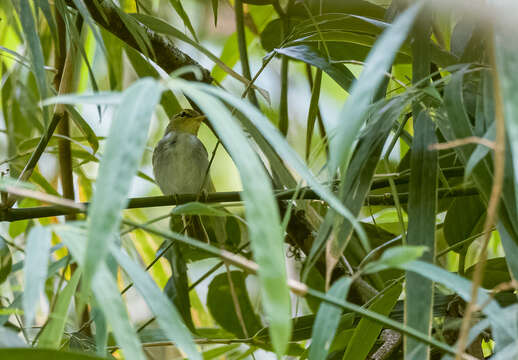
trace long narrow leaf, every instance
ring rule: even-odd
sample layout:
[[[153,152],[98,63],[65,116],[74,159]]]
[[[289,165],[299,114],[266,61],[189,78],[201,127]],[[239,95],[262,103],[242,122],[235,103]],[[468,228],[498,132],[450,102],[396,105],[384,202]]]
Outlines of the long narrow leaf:
[[[25,290],[23,294],[23,307],[27,326],[31,326],[35,316],[37,307],[47,275],[47,271],[51,244],[51,233],[50,228],[38,226],[31,229],[27,238],[26,255],[24,266],[25,284]]]
[[[38,346],[58,349],[60,345],[65,327],[69,307],[72,297],[76,290],[81,274],[81,272],[78,268],[64,289],[60,292],[54,311],[50,314],[50,318],[39,339]]]
[[[118,229],[120,223],[121,211],[127,204],[127,197],[133,176],[137,171],[146,142],[151,116],[159,100],[162,89],[157,82],[149,78],[145,78],[138,81],[125,91],[119,107],[111,126],[105,152],[100,162],[98,179],[92,201],[88,209],[89,221],[89,228],[87,246],[84,262],[84,282],[82,288],[82,295],[86,294],[90,281],[99,265],[103,262],[113,237],[113,233]]]
[[[320,69],[330,76],[332,79],[346,91],[349,91],[351,85],[356,79],[350,70],[342,64],[332,63],[322,55],[318,49],[307,45],[299,45],[276,49],[275,52],[306,63],[314,66]]]
[[[275,351],[280,357],[286,350],[291,332],[290,301],[288,289],[286,282],[286,272],[279,212],[274,200],[271,184],[258,157],[252,149],[243,132],[231,114],[217,98],[202,91],[204,89],[185,81],[175,79],[170,82],[170,86],[179,88],[195,101],[208,118],[235,162],[240,173],[243,185],[243,196],[254,257],[259,266],[258,270],[264,307],[270,324],[271,336]]]
[[[91,282],[91,287],[98,303],[110,325],[118,345],[122,348],[125,358],[132,360],[143,360],[146,358],[143,353],[136,331],[130,322],[126,308],[118,289],[118,284],[106,264],[106,262],[102,262],[98,267]],[[83,224],[77,222],[74,226],[68,225],[55,226],[54,230],[61,238],[80,266],[85,266],[84,260],[86,251],[86,240],[88,235]]]
[[[408,212],[409,216],[407,239],[407,244],[411,246],[426,246],[429,250],[423,254],[422,260],[433,263],[435,252],[435,224],[437,201],[438,156],[437,151],[429,149],[430,145],[436,143],[435,125],[420,102],[415,101],[412,107],[414,123],[414,136],[411,149],[411,157]],[[415,273],[407,273],[405,288],[406,292],[405,313],[405,323],[429,335],[432,327],[432,315],[434,286],[432,282]],[[414,29],[414,37],[412,45],[413,54],[412,83],[417,84],[430,75],[430,49],[429,44],[431,32],[431,8],[424,7],[420,13]],[[408,360],[417,359],[428,360],[430,352],[428,347],[413,339],[406,338],[404,342],[404,351]]]
[[[157,321],[169,339],[173,341],[177,346],[185,352],[189,359],[198,360],[203,359],[197,350],[188,328],[183,322],[181,317],[177,310],[147,273],[136,265],[129,257],[116,247],[112,245],[111,253],[124,270],[126,271],[150,308],[157,317]]]
[[[21,0],[17,5],[15,1],[15,7],[19,13],[20,20],[28,43],[31,55],[31,67],[34,74],[41,99],[46,99],[48,92],[45,70],[44,67],[44,58],[42,48],[38,34],[36,30],[36,26],[33,14],[28,0]],[[47,109],[44,109],[43,113],[45,122],[47,125],[49,122],[49,113]]]
[[[343,357],[343,360],[367,359],[368,354],[375,343],[382,328],[382,325],[371,320],[370,319],[362,318],[356,327]],[[391,288],[381,295],[368,309],[383,315],[388,315],[396,303],[398,298],[402,290],[401,284]]]
[[[314,360],[325,359],[327,355],[338,325],[342,311],[342,309],[333,305],[326,303],[321,303],[320,307],[317,313],[312,333],[312,340],[308,360]],[[335,282],[327,294],[331,297],[339,299],[346,299],[351,283],[351,278],[343,277]]]
[[[232,95],[218,89],[201,84],[194,85],[205,91],[221,98],[236,108],[245,115],[252,122],[255,127],[264,137],[278,153],[280,157],[296,170],[299,174],[313,189],[322,199],[328,202],[330,206],[352,223],[355,230],[362,241],[367,242],[367,238],[365,232],[353,214],[340,202],[336,196],[313,175],[311,171],[292,147],[288,143],[286,140],[264,115],[251,105]]]
[[[393,63],[396,53],[405,40],[418,13],[424,2],[420,1],[409,8],[395,20],[393,24],[383,33],[370,52],[360,77],[353,86],[350,95],[341,111],[339,116],[340,124],[336,131],[336,136],[330,138],[330,161],[329,166],[332,174],[340,166],[346,168],[354,148],[354,142],[365,120],[365,115],[372,100],[379,86],[385,75],[385,70]]]

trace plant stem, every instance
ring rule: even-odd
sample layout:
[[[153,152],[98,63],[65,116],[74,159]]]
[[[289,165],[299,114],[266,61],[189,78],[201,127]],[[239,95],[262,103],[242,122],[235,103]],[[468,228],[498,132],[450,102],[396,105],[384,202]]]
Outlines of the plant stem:
[[[244,23],[244,13],[242,0],[235,0],[234,7],[236,23],[237,40],[242,70],[243,75],[246,79],[251,80],[251,75],[248,56]],[[251,103],[259,109],[259,104],[254,90],[252,89],[248,93],[248,97]]]

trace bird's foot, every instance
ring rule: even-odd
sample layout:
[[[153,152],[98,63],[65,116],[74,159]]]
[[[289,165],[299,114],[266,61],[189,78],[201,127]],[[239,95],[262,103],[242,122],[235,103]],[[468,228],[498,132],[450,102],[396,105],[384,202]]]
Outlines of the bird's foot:
[[[198,200],[201,202],[206,203],[208,200],[208,191],[205,189],[201,189],[198,195]]]

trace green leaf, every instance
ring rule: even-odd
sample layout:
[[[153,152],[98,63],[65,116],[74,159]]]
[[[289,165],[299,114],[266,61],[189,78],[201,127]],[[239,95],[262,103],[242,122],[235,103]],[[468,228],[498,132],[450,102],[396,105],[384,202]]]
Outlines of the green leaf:
[[[466,166],[465,173],[464,177],[465,181],[469,178],[473,170],[478,163],[484,159],[491,149],[483,144],[478,144],[473,152],[469,158]],[[495,141],[496,133],[496,124],[497,123],[493,122],[484,135],[484,139],[491,141]]]
[[[137,171],[146,143],[150,119],[159,100],[162,89],[156,81],[150,78],[145,78],[136,82],[123,93],[122,99],[111,125],[105,151],[100,163],[98,178],[91,204],[88,209],[89,226],[87,246],[84,262],[84,282],[81,290],[83,300],[89,287],[89,283],[98,267],[103,261],[108,252],[109,245],[113,240],[113,234],[118,230],[121,217],[121,212],[127,204],[127,196],[134,175]]]
[[[298,45],[275,49],[275,52],[306,63],[314,66],[320,69],[330,76],[334,80],[346,91],[349,91],[351,85],[356,79],[350,70],[342,64],[332,63],[322,55],[318,49],[307,45]]]
[[[234,71],[234,70],[221,61],[219,57],[215,55],[203,46],[189,38],[183,33],[169,24],[160,19],[159,18],[143,14],[132,14],[136,19],[144,24],[154,31],[172,36],[194,47],[205,55],[230,75],[244,84],[249,86],[250,81],[243,76]],[[253,88],[259,91],[264,98],[269,102],[269,94],[263,89],[259,88],[255,85],[252,85]]]
[[[215,206],[198,202],[192,202],[177,206],[171,211],[171,214],[178,215],[189,215],[212,216],[219,216],[217,217],[226,216],[232,216],[232,214],[223,210],[219,209]]]
[[[312,334],[312,340],[308,360],[314,360],[325,359],[327,355],[340,320],[342,309],[331,304],[325,303],[321,303],[314,324]],[[330,297],[338,299],[346,299],[351,283],[351,278],[346,277],[342,277],[335,282],[327,294]]]
[[[75,293],[81,274],[81,270],[77,268],[72,277],[64,289],[60,292],[54,309],[49,316],[49,319],[39,338],[38,347],[59,349],[64,331],[67,318],[68,311],[72,297]]]
[[[35,0],[35,5],[39,7],[43,13],[48,25],[50,29],[54,40],[57,41],[57,27],[51,10],[50,5],[48,0],[37,0],[36,2]]]
[[[186,354],[189,359],[197,360],[201,360],[202,358],[195,345],[189,330],[182,320],[182,318],[174,306],[161,291],[149,275],[132,261],[129,257],[116,247],[112,245],[111,253],[124,270],[134,282],[134,286],[137,288],[151,310],[156,316],[158,323],[169,339],[175,343]]]
[[[429,146],[437,142],[435,132],[435,124],[424,109],[414,119],[415,134],[412,142],[411,167],[409,190],[407,244],[417,246],[426,246],[429,251],[423,254],[422,259],[433,263],[435,251],[435,226],[437,199],[438,156],[436,150],[430,150]],[[407,275],[405,287],[406,295],[406,324],[429,334],[432,322],[431,309],[433,305],[433,283],[424,279],[419,275],[412,273]],[[429,351],[428,347],[416,340],[407,338],[405,344],[405,351],[414,355],[413,359],[429,359]],[[419,103],[414,108],[420,107]]]
[[[483,287],[487,289],[492,289],[503,283],[511,282],[511,277],[509,273],[507,262],[505,257],[498,257],[498,258],[487,259],[484,269],[484,278],[482,284]],[[465,276],[472,280],[476,264],[475,264],[465,270]]]
[[[216,347],[203,352],[203,358],[204,360],[208,360],[222,357],[222,355],[228,354],[228,356],[230,356],[234,349],[235,350],[241,345],[239,344],[229,344],[231,345],[226,345],[218,346]]]
[[[86,139],[90,145],[92,149],[94,154],[98,151],[99,143],[97,137],[90,125],[81,115],[75,108],[71,106],[67,106],[67,110],[71,115],[72,120],[79,129]]]
[[[236,335],[240,338],[246,338],[255,334],[261,329],[262,325],[259,318],[256,314],[249,298],[247,288],[245,282],[245,273],[238,271],[230,271],[233,285],[246,329],[247,334],[243,334],[243,329],[236,313],[236,309],[231,292],[230,286],[227,273],[220,274],[214,277],[208,288],[207,303],[208,308],[213,318],[226,330]]]
[[[417,260],[405,263],[398,266],[401,269],[414,272],[428,279],[441,284],[456,292],[464,301],[469,302],[471,297],[471,291],[472,285],[470,281],[460,276],[443,269],[435,265],[421,261]],[[482,289],[478,289],[477,304],[483,313],[490,318],[494,326],[501,331],[501,336],[510,339],[516,338],[516,331],[514,327],[510,327],[508,319],[502,316],[502,309],[495,300],[493,300],[487,292]]]
[[[383,19],[385,15],[385,9],[377,4],[376,6],[377,1],[356,0],[352,1],[336,1],[322,2],[319,0],[308,0],[304,3],[296,3],[288,9],[288,14],[294,16],[307,17],[307,11],[304,5],[308,6],[312,14],[324,13],[336,13],[353,14],[378,19]]]
[[[188,16],[183,7],[180,1],[181,0],[169,0],[169,1],[174,8],[176,12],[181,18],[185,26],[188,28],[196,42],[198,42],[195,31]],[[217,0],[216,3],[216,12],[215,19],[217,16]],[[214,5],[214,0],[213,2],[213,7]]]
[[[12,257],[8,246],[4,238],[0,235],[0,284],[2,284],[7,278],[11,272],[12,266]]]
[[[518,49],[515,45],[515,36],[514,27],[507,27],[505,21],[504,24],[496,24],[494,41],[495,43],[494,56],[498,73],[492,76],[497,76],[503,102],[503,109],[505,121],[505,125],[512,154],[512,162],[514,173],[514,182],[515,202],[518,207],[518,76],[516,72],[516,66],[518,66]],[[511,13],[518,10],[517,4],[511,1],[504,0],[497,2],[501,11],[505,11]],[[499,107],[502,105],[495,102],[495,107]]]
[[[107,52],[102,38],[91,16],[87,7],[85,6],[83,1],[77,0],[72,0],[76,8],[90,28],[96,40],[96,44],[100,47],[103,53],[106,54]],[[117,7],[114,8],[117,9]]]
[[[31,68],[34,74],[39,93],[41,99],[45,99],[48,95],[47,80],[44,65],[44,58],[42,49],[33,14],[28,0],[20,0],[18,3],[14,2],[16,10],[19,14],[19,18],[26,38],[31,55]],[[43,113],[45,124],[48,124],[50,120],[48,110],[44,109]]]
[[[341,215],[351,222],[360,239],[367,244],[367,238],[365,232],[355,217],[341,202],[334,194],[315,177],[307,166],[294,149],[290,146],[286,140],[264,115],[251,105],[230,94],[202,84],[196,84],[194,86],[214,95],[219,97],[231,105],[235,107],[247,117],[251,121],[253,125],[278,153],[281,158],[298,172],[299,174],[317,194]]]
[[[167,256],[171,266],[172,275],[167,282],[163,290],[166,295],[173,303],[182,317],[184,322],[190,330],[194,331],[195,328],[193,322],[191,312],[191,304],[189,294],[189,280],[187,274],[187,267],[181,246],[181,244],[175,241],[168,252]],[[165,241],[164,245],[168,243]]]
[[[311,148],[311,144],[313,136],[314,127],[317,116],[320,116],[319,109],[319,100],[321,89],[322,71],[321,69],[317,69],[314,79],[313,85],[311,91],[311,96],[310,103],[307,116],[306,125],[306,141],[305,154],[306,162],[310,158]],[[308,76],[312,77],[311,70],[308,71]],[[326,136],[324,131],[324,133],[320,135],[324,138]],[[323,132],[321,129],[321,133]]]
[[[243,189],[242,198],[245,204],[245,211],[249,227],[249,232],[254,258],[259,266],[258,272],[264,308],[271,328],[271,336],[276,354],[280,357],[286,351],[291,331],[290,301],[286,278],[286,273],[284,253],[279,211],[275,202],[271,185],[263,166],[257,155],[252,149],[244,133],[237,122],[223,104],[214,96],[207,94],[209,87],[203,87],[178,79],[174,79],[170,81],[170,87],[180,89],[198,105],[209,120],[234,161],[240,173]]]
[[[51,242],[51,232],[49,227],[44,227],[38,226],[32,228],[29,232],[27,239],[24,267],[25,285],[25,290],[23,294],[23,308],[25,316],[25,322],[28,326],[32,326],[41,294],[46,280]]]
[[[462,241],[482,231],[482,224],[486,215],[486,208],[478,196],[457,198],[453,200],[449,208],[444,221],[444,225],[443,229],[444,237],[449,246],[453,246]],[[454,249],[454,251],[458,253],[465,252],[470,244],[466,244],[466,246]]]
[[[358,216],[371,189],[370,187],[385,143],[390,131],[406,104],[404,97],[397,97],[386,102],[380,101],[371,107],[372,118],[357,143],[356,148],[346,173],[342,174],[342,179],[339,189],[339,195],[343,203],[354,216]],[[337,233],[327,245],[327,267],[330,268],[334,266],[343,252],[347,248],[352,236],[353,225],[348,219],[340,223],[336,229]],[[323,249],[326,236],[335,224],[336,213],[328,212],[325,220],[320,227],[319,234],[321,234],[314,243],[309,256],[311,263],[319,256],[319,249]],[[360,236],[361,244],[365,251],[370,251],[371,244]]]
[[[223,49],[219,57],[221,61],[230,67],[234,67],[239,59],[239,54],[237,42],[237,33],[233,32],[227,39],[223,47]],[[229,74],[216,64],[212,69],[211,75],[216,81],[220,82]],[[247,47],[251,42],[253,36],[246,36]]]
[[[362,318],[357,326],[344,354],[343,359],[344,360],[366,359],[370,351],[375,343],[382,328],[382,325],[366,318]],[[385,292],[369,306],[369,310],[384,315],[388,315],[396,303],[402,291],[402,286],[398,284]]]
[[[140,78],[149,76],[158,79],[160,78],[158,71],[153,67],[149,61],[145,59],[142,55],[130,46],[126,46],[125,51],[134,69]],[[175,95],[170,91],[165,91],[162,96],[161,104],[170,119],[176,114],[179,113],[182,109]]]
[[[370,274],[388,269],[402,266],[406,263],[416,260],[422,256],[428,248],[424,246],[396,246],[388,249],[384,251],[380,259],[367,264],[363,270],[366,274]]]
[[[21,348],[0,348],[0,356],[2,359],[17,360],[95,360],[106,359],[86,353],[53,350],[47,349]]]
[[[66,94],[48,98],[41,102],[42,106],[46,106],[54,104],[77,104],[75,103],[92,104],[117,105],[122,101],[123,96],[118,92],[101,92],[103,91],[90,94]]]
[[[423,2],[418,2],[409,8],[395,20],[393,24],[382,34],[370,52],[360,77],[354,84],[344,106],[339,115],[340,124],[336,130],[336,135],[330,138],[330,158],[329,163],[330,173],[334,173],[339,166],[343,167],[344,172],[354,149],[354,142],[364,122],[368,108],[379,86],[385,76],[385,72],[391,65],[398,50],[404,42],[419,11],[422,6]]]
[[[91,282],[91,287],[100,309],[102,310],[112,329],[118,346],[122,347],[123,353],[125,358],[131,360],[143,360],[146,358],[143,353],[136,331],[129,320],[127,310],[119,292],[118,285],[116,281],[105,262],[101,262],[98,267]],[[55,232],[59,235],[75,259],[84,270],[86,248],[86,242],[88,234],[84,223],[76,222],[74,226],[68,225],[57,225],[53,227]]]

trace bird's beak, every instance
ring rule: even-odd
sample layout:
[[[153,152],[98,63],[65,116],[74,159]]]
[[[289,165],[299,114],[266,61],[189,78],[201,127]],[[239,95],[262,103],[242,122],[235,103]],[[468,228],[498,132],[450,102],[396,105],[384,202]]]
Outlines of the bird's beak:
[[[206,122],[207,117],[203,115],[202,115],[195,117],[191,118],[191,120],[199,122],[201,124],[202,122]]]

